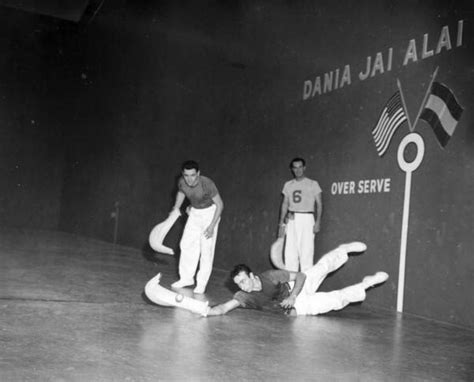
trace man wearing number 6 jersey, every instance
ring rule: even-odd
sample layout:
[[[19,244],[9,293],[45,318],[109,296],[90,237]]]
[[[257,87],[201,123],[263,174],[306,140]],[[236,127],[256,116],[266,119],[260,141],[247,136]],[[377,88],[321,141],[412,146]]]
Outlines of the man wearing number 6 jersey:
[[[320,231],[320,227],[322,211],[322,191],[317,181],[305,177],[305,160],[302,158],[294,158],[290,163],[290,168],[295,178],[286,182],[282,190],[283,198],[280,211],[278,237],[283,237],[286,233],[285,250],[285,264],[286,270],[294,272],[305,271],[313,266],[314,246],[314,242],[315,234]]]

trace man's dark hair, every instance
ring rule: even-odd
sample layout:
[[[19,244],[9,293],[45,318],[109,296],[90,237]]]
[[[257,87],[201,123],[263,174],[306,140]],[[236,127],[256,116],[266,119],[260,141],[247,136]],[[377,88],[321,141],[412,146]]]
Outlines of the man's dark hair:
[[[296,157],[292,159],[290,163],[290,170],[293,166],[293,163],[296,162],[302,162],[303,166],[307,165],[306,164],[305,160],[303,158],[299,157]]]
[[[182,165],[182,171],[187,170],[195,169],[197,173],[199,170],[199,165],[196,161],[192,160],[186,160]]]
[[[233,279],[239,274],[242,272],[244,272],[249,276],[252,272],[250,268],[247,265],[243,264],[239,264],[234,267],[230,274],[231,278],[232,279]]]

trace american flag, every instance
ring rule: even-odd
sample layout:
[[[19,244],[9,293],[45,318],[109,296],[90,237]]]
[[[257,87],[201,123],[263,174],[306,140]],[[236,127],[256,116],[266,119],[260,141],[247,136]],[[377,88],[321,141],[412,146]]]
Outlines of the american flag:
[[[396,130],[407,118],[402,105],[400,93],[398,90],[388,101],[381,113],[377,124],[372,131],[373,138],[375,142],[376,148],[379,156],[382,157],[385,153]]]

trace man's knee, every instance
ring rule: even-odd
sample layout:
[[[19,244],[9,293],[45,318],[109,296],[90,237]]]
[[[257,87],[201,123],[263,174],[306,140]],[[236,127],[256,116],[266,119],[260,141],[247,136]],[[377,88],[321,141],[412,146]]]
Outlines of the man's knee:
[[[318,262],[318,263],[322,263],[327,266],[332,270],[335,266],[338,267],[346,262],[347,262],[348,258],[347,252],[339,247],[325,254]]]

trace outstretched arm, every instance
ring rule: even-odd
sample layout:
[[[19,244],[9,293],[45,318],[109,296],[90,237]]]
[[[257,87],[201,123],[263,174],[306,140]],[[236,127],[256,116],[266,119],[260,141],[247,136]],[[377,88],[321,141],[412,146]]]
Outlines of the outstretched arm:
[[[220,304],[210,308],[209,309],[206,316],[210,316],[223,315],[239,307],[240,305],[239,301],[238,301],[234,299],[227,301],[226,303]]]

